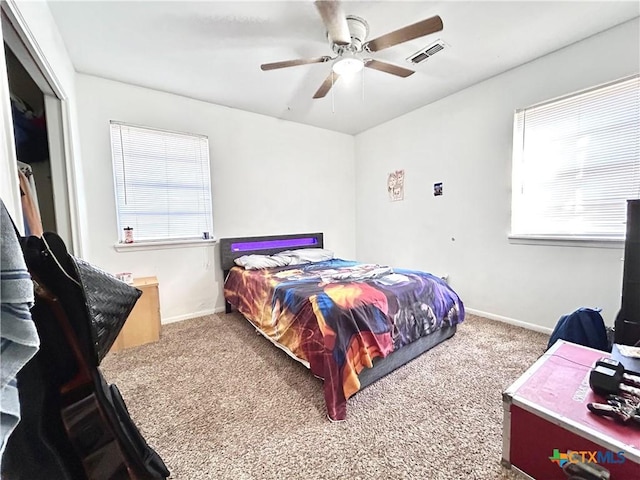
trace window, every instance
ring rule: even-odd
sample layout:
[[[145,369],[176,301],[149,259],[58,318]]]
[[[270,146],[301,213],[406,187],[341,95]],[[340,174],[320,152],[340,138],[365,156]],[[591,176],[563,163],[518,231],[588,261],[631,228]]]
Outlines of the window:
[[[134,241],[169,241],[193,239],[201,239],[207,231],[211,236],[212,226],[211,185],[208,138],[204,136],[178,133],[111,122],[111,137],[119,236],[120,241],[124,242],[124,228],[133,228]]]
[[[512,236],[579,239],[624,239],[626,228],[626,200],[640,198],[640,78],[638,75],[517,111],[514,119]]]

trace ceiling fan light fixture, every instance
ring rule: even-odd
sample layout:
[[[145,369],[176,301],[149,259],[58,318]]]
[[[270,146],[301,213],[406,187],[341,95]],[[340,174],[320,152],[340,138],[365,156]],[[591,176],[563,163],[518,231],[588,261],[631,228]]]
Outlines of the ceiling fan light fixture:
[[[338,75],[343,76],[347,76],[355,74],[359,72],[363,69],[364,65],[363,61],[357,58],[351,57],[343,57],[334,62],[332,66],[332,70]]]

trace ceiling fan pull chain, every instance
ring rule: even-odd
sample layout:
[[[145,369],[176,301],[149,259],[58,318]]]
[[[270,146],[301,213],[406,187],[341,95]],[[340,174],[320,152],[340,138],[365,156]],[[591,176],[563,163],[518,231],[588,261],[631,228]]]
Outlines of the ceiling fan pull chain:
[[[364,103],[365,97],[365,69],[363,68],[361,72],[362,78],[362,100]]]

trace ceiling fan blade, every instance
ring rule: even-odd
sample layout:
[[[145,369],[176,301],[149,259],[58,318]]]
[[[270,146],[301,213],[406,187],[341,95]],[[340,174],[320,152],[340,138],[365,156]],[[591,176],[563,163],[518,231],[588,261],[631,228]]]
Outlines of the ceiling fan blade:
[[[339,77],[339,75],[332,71],[331,71],[328,76],[320,87],[316,92],[312,98],[316,99],[325,97],[328,92],[332,87],[335,83]]]
[[[322,19],[332,41],[338,45],[349,45],[351,42],[351,36],[346,18],[339,1],[320,0],[315,2],[315,5]]]
[[[402,67],[388,63],[372,59],[370,59],[365,61],[365,67],[370,68],[387,73],[405,78],[415,73],[415,71]]]
[[[295,66],[317,63],[323,63],[332,59],[328,56],[324,56],[322,57],[313,58],[307,59],[300,59],[285,61],[263,64],[260,66],[261,70],[265,71]]]
[[[381,36],[366,43],[363,47],[371,52],[376,52],[389,47],[411,40],[439,31],[443,29],[442,19],[438,16],[432,17]]]

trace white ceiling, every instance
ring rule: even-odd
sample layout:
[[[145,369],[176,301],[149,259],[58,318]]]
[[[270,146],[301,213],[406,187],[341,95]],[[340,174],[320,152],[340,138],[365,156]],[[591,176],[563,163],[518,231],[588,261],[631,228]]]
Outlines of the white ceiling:
[[[369,39],[437,14],[443,19],[444,29],[440,32],[392,47],[369,56],[411,68],[405,58],[438,39],[444,40],[449,47],[415,68],[416,73],[406,79],[369,69],[347,82],[342,77],[326,98],[315,100],[311,98],[330,71],[330,63],[316,64],[263,72],[259,64],[284,60],[331,55],[323,24],[312,1],[140,2],[68,2],[54,1],[50,6],[77,71],[182,95],[218,104],[351,134],[358,133],[507,70],[638,16],[640,12],[640,3],[636,1],[570,2],[482,2],[370,1],[342,2],[345,13],[363,17],[370,25]]]

